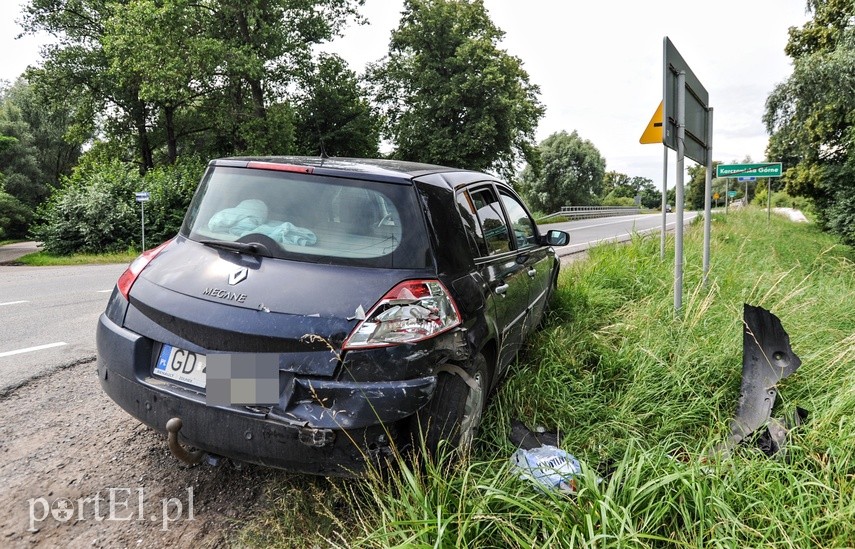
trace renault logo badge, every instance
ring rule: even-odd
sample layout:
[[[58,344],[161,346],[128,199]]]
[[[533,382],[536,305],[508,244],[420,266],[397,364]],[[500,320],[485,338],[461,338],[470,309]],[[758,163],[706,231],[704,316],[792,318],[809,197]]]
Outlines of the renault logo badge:
[[[248,274],[248,268],[240,268],[229,275],[228,282],[229,285],[235,285],[241,282],[247,278]]]

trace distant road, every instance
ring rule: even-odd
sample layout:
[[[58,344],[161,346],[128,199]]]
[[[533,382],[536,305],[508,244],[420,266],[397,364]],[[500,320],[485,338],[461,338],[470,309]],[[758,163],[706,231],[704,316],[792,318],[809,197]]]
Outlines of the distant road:
[[[26,242],[22,242],[0,246],[0,265],[14,261],[22,256],[39,251],[40,242],[27,241]]]
[[[597,244],[608,242],[619,242],[629,240],[634,233],[641,234],[658,233],[662,223],[661,213],[655,214],[642,214],[627,216],[599,218],[539,225],[542,233],[553,228],[570,232],[570,244],[556,249],[560,256],[581,252]],[[666,229],[672,231],[676,223],[676,213],[668,213]],[[688,211],[684,213],[684,225],[689,223],[698,216],[698,212]]]

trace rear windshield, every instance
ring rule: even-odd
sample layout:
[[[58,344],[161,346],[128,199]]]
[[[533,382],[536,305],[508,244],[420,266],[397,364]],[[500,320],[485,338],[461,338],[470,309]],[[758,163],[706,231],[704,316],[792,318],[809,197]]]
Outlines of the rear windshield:
[[[192,202],[181,230],[182,235],[197,241],[261,242],[273,257],[312,262],[394,268],[423,268],[429,266],[428,245],[423,220],[419,214],[413,186],[305,174],[230,167],[215,167],[208,170]]]

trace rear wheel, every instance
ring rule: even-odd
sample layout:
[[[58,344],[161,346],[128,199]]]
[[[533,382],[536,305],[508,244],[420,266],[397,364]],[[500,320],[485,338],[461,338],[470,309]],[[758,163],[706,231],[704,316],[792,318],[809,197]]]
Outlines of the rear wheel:
[[[449,369],[456,371],[443,371],[438,374],[437,387],[430,402],[416,417],[416,433],[422,435],[428,452],[435,453],[444,443],[447,450],[465,451],[469,449],[478,431],[486,404],[490,383],[490,376],[486,358],[479,353],[473,360],[468,371],[461,368],[459,372],[453,367]]]

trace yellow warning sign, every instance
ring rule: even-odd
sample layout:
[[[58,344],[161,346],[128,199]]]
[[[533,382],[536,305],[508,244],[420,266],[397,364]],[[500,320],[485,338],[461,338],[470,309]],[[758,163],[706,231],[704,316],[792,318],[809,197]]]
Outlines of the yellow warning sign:
[[[660,103],[649,123],[643,133],[640,139],[640,144],[662,144],[663,140],[663,102]]]

